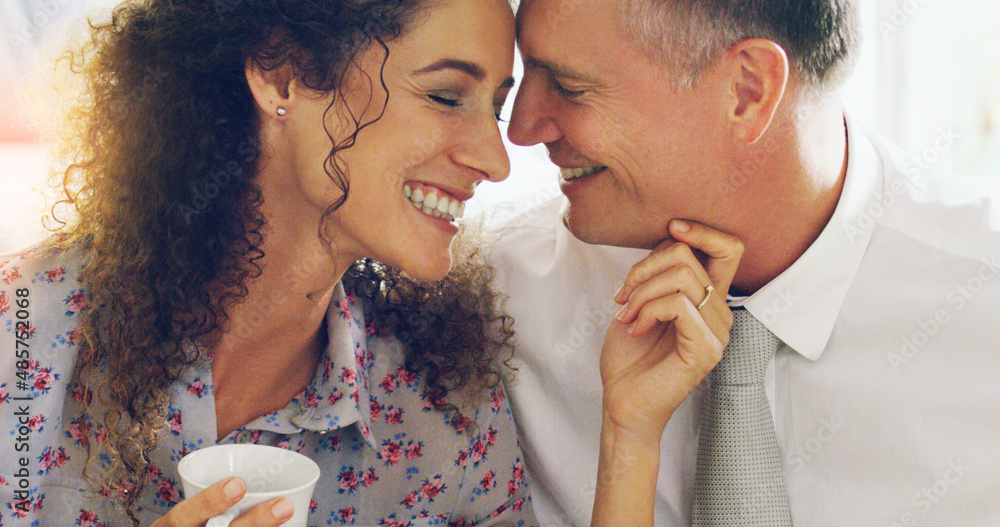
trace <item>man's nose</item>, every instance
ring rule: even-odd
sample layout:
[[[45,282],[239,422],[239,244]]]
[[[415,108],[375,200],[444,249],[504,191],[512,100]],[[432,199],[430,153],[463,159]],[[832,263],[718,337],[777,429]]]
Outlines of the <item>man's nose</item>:
[[[530,146],[541,143],[551,143],[556,141],[562,136],[551,110],[550,105],[542,82],[534,75],[530,75],[526,73],[518,90],[513,104],[511,120],[508,127],[508,137],[512,143],[522,146]]]

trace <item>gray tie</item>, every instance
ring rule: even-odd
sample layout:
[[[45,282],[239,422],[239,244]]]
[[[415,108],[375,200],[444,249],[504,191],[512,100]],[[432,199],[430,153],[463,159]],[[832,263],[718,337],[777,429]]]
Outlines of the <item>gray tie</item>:
[[[767,367],[780,343],[779,339],[744,309],[738,307],[734,312],[734,323],[731,333],[731,340],[719,364],[710,374],[711,386],[702,412],[696,476],[693,521],[694,527],[775,527],[792,525],[781,459],[771,414],[764,390],[764,378]]]

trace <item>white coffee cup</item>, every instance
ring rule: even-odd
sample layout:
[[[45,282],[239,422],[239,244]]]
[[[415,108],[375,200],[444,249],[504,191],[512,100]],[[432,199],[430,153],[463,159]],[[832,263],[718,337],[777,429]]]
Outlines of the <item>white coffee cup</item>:
[[[247,493],[239,502],[224,513],[209,520],[205,527],[224,527],[257,505],[277,497],[286,497],[294,504],[294,515],[282,527],[306,527],[312,494],[320,474],[319,466],[306,456],[280,448],[261,445],[238,444],[213,446],[190,453],[182,458],[178,466],[186,497],[191,498],[218,481],[235,476],[242,478],[247,484]]]

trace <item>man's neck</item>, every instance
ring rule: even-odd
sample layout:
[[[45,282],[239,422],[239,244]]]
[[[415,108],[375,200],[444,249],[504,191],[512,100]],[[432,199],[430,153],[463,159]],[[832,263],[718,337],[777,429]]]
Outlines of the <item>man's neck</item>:
[[[848,156],[846,129],[840,104],[819,109],[807,120],[800,116],[775,133],[784,135],[759,147],[767,149],[767,144],[780,144],[769,151],[748,153],[760,160],[760,172],[743,196],[747,205],[732,231],[739,232],[746,248],[741,264],[733,283],[734,294],[753,294],[793,265],[818,238],[834,214],[846,179]]]

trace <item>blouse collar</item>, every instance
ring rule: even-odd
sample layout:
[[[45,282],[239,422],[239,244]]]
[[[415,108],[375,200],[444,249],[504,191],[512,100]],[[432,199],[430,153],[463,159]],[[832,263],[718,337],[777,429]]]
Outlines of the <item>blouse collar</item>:
[[[342,283],[338,283],[326,315],[328,342],[321,361],[310,386],[293,398],[284,408],[259,418],[246,425],[245,429],[258,429],[284,434],[294,434],[306,430],[324,433],[354,425],[372,448],[377,449],[379,442],[372,432],[370,413],[369,377],[372,360],[368,345],[363,304],[351,294],[345,292]]]

